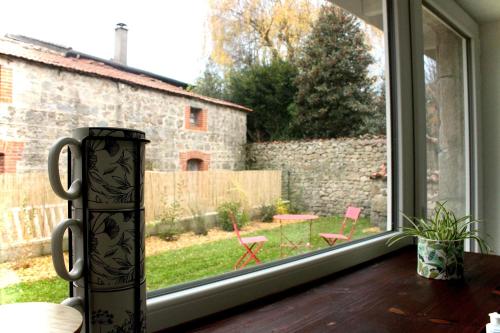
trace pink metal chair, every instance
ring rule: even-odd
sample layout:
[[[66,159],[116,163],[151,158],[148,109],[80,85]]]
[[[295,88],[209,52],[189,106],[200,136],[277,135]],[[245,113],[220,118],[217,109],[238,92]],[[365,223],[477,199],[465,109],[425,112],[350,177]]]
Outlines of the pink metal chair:
[[[257,258],[257,254],[261,249],[265,242],[269,241],[265,236],[241,237],[236,221],[234,214],[230,213],[229,212],[229,216],[233,224],[233,228],[235,232],[239,242],[245,249],[245,251],[237,261],[234,266],[234,270],[243,268],[249,263],[254,260],[257,265],[262,262]]]
[[[322,233],[318,234],[331,246],[335,244],[337,240],[351,240],[353,234],[355,230],[356,224],[359,218],[361,208],[353,207],[348,207],[344,217],[340,231],[336,234],[328,233]],[[344,233],[348,220],[352,220],[351,229],[347,237]]]

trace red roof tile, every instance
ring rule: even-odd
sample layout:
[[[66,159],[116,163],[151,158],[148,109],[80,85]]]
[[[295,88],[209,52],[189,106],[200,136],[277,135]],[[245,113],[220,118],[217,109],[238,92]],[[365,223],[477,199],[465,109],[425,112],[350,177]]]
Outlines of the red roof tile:
[[[100,62],[83,58],[79,58],[67,57],[59,53],[33,45],[12,41],[6,39],[0,38],[0,54],[11,56],[66,69],[72,71],[109,78],[132,84],[150,88],[166,92],[171,94],[199,100],[218,105],[233,108],[242,111],[251,112],[252,110],[246,107],[226,101],[200,95],[184,90],[183,89],[151,77],[127,72],[110,66]]]

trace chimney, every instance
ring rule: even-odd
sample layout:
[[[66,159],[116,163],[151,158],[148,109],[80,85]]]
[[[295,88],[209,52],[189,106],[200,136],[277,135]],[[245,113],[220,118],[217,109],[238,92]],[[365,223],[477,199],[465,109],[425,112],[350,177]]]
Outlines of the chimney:
[[[125,65],[127,64],[127,34],[128,30],[125,23],[118,23],[115,29],[115,46],[114,61],[120,64]]]

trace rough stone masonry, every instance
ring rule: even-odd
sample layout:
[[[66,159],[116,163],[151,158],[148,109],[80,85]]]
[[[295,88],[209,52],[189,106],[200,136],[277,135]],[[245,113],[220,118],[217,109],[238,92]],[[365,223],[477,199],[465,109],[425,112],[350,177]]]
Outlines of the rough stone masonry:
[[[257,143],[249,144],[247,152],[247,164],[252,169],[281,169],[283,177],[282,183],[283,187],[282,192],[285,198],[290,196],[291,203],[304,204],[304,208],[320,215],[343,215],[346,209],[350,205],[362,207],[362,215],[371,217],[371,222],[385,230],[387,221],[387,180],[380,168],[387,162],[386,137],[362,137],[358,138],[324,139],[304,141],[275,142]]]
[[[71,130],[78,127],[95,126],[105,126],[133,128],[145,131],[147,138],[152,141],[147,148],[147,167],[152,170],[168,171],[181,169],[181,153],[199,152],[209,157],[209,169],[242,169],[244,161],[244,145],[246,141],[246,112],[228,107],[195,99],[179,96],[107,78],[83,74],[0,54],[0,68],[7,68],[12,75],[11,99],[0,101],[0,143],[22,143],[24,148],[15,168],[11,172],[45,171],[49,146],[59,137],[71,135]],[[186,126],[185,107],[195,107],[206,111],[207,130],[193,130]],[[61,156],[61,165],[66,160]]]

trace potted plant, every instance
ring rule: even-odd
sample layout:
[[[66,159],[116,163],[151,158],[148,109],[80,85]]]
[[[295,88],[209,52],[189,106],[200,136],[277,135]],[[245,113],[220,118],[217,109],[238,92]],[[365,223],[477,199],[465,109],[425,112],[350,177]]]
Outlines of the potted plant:
[[[485,241],[478,236],[478,231],[472,228],[474,223],[479,221],[473,219],[469,216],[465,216],[457,218],[453,212],[445,207],[445,203],[437,202],[433,214],[427,219],[410,218],[403,214],[403,215],[411,224],[411,226],[403,228],[401,233],[389,239],[388,244],[389,246],[402,239],[409,237],[418,237],[418,261],[417,270],[418,274],[424,277],[429,278],[445,280],[456,279],[462,279],[463,273],[464,240],[473,239],[478,242],[481,252],[488,252],[489,248]]]

